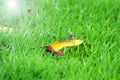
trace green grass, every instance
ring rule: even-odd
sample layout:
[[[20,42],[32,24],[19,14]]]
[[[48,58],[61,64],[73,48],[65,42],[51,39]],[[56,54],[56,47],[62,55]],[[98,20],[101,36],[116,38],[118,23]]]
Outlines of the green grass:
[[[0,10],[0,26],[5,24],[14,28],[14,32],[8,34],[0,31],[0,47],[0,62],[0,80],[119,80],[120,78],[120,21],[120,0],[28,0],[24,0],[20,1],[19,7],[17,11],[8,12],[4,6],[4,0],[0,0],[1,7]],[[76,39],[83,40],[90,44],[91,44],[91,48],[86,48],[80,45],[75,47],[67,48],[63,50],[64,56],[61,57],[53,56],[45,51],[41,46],[49,45],[55,41],[63,40],[67,40],[67,36],[71,33],[75,34],[79,34],[84,32],[84,34],[76,37]],[[32,14],[27,13],[28,8],[32,10]]]

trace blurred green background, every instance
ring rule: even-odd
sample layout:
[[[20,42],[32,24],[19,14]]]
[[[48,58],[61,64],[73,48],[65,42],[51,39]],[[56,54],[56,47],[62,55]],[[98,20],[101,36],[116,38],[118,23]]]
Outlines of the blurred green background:
[[[119,37],[120,31],[120,0],[20,0],[16,1],[16,5],[13,9],[8,5],[10,0],[0,0],[0,28],[5,26],[14,29],[11,33],[0,31],[0,80],[119,80],[120,78],[120,57],[119,59],[120,53],[120,35]],[[85,33],[82,35],[76,36],[76,38],[85,41],[91,45],[90,49],[80,45],[81,46],[72,47],[63,49],[64,56],[60,57],[49,54],[44,50],[43,46],[49,45],[55,41],[64,40],[68,40],[68,36],[71,34],[78,34],[82,33],[83,32]]]

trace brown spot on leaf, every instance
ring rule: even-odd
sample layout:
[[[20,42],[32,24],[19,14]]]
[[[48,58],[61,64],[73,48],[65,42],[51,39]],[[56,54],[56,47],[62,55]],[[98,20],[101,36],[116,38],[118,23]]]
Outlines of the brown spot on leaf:
[[[46,51],[51,53],[53,50],[51,46],[45,46],[45,49]]]
[[[61,52],[55,51],[54,53],[58,56],[63,56],[63,53]]]
[[[59,56],[63,56],[63,53],[62,52],[54,51],[51,46],[45,46],[45,50],[50,53],[54,52],[52,53],[56,55]]]

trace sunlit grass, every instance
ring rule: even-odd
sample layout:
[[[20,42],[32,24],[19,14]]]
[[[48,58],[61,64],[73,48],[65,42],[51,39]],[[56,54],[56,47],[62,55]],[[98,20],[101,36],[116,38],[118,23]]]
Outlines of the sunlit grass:
[[[99,80],[120,80],[120,57],[119,59],[120,53],[120,35],[119,37],[120,29],[119,25],[120,19],[120,10],[119,6],[120,2],[119,0],[110,1],[112,0],[55,0],[30,0],[28,1],[22,0],[23,2],[22,6],[18,9],[19,11],[14,15],[10,15],[3,10],[6,8],[2,7],[0,9],[0,16],[1,14],[0,22],[0,26],[6,26],[14,29],[13,33],[9,33],[0,31],[0,80],[41,80],[39,79],[48,80],[90,80],[98,79]],[[84,31],[84,35],[76,36],[76,39],[80,39],[83,40],[89,44],[91,44],[91,49],[87,48],[81,45],[76,47],[72,47],[63,49],[64,56],[62,57],[53,56],[49,54],[41,47],[49,45],[55,41],[62,40],[67,40],[70,33],[77,34],[83,33]],[[1,0],[0,4],[4,3],[4,0]]]

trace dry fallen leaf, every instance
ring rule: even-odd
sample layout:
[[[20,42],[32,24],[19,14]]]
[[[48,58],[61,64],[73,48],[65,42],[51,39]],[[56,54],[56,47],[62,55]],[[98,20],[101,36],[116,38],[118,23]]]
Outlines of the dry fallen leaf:
[[[55,42],[49,46],[45,46],[46,51],[51,53],[52,52],[58,56],[62,56],[63,54],[64,53],[58,51],[66,47],[75,46],[82,44],[84,42],[81,40],[67,40],[65,41],[59,41]]]
[[[65,47],[74,46],[76,46],[82,44],[84,42],[81,40],[68,40],[64,41],[60,41],[54,42],[54,43],[50,45],[53,49],[53,50],[57,51]]]

